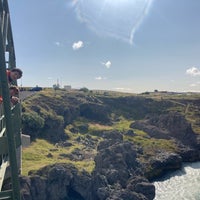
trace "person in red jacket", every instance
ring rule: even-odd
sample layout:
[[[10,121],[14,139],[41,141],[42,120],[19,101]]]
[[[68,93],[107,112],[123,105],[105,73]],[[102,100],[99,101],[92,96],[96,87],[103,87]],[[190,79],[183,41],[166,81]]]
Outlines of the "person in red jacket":
[[[15,80],[16,82],[16,80],[21,78],[23,74],[22,70],[19,68],[14,68],[10,70],[7,69],[6,71],[8,82],[9,87]],[[1,95],[0,97],[0,103],[4,102],[3,101],[3,99]],[[15,97],[14,99],[16,99]]]
[[[19,93],[19,89],[16,85],[12,85],[9,87],[10,97],[10,103],[11,101],[12,105],[16,105],[19,101],[19,98],[17,97]],[[0,105],[3,101],[3,99],[1,95],[0,98]]]
[[[10,96],[10,100],[12,104],[12,105],[16,105],[19,101],[19,98],[17,97],[19,93],[19,88],[17,86],[13,85],[12,84],[9,88]],[[3,99],[0,95],[0,105],[3,101]]]
[[[12,84],[9,88],[10,94],[10,100],[12,104],[13,105],[17,105],[15,104],[19,103],[19,99],[18,96],[19,92],[19,88],[17,86],[13,85]]]

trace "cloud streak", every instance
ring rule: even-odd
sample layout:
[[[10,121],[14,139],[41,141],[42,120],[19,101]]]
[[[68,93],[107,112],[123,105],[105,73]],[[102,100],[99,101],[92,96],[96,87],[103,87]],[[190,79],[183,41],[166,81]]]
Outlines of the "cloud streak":
[[[96,1],[92,0],[83,1],[81,0],[74,0],[73,3],[77,17],[77,19],[82,23],[86,23],[87,27],[98,35],[104,37],[110,37],[122,40],[131,44],[133,44],[134,36],[136,32],[149,12],[154,0],[145,0],[135,1],[131,0],[127,1],[107,0]]]

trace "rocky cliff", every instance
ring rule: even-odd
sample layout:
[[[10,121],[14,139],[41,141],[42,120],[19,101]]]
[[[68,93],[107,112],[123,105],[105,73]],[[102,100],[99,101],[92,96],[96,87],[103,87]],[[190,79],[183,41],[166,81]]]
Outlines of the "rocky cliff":
[[[170,170],[179,169],[184,161],[196,161],[200,159],[199,133],[193,129],[198,130],[198,119],[197,115],[198,101],[194,99],[183,100],[179,98],[173,101],[169,98],[165,100],[136,96],[115,96],[106,94],[83,93],[77,92],[73,93],[61,92],[53,97],[44,91],[37,96],[29,98],[23,108],[24,113],[35,112],[44,120],[44,126],[41,126],[34,138],[39,137],[45,138],[49,141],[58,145],[62,145],[66,149],[70,141],[70,136],[63,130],[68,127],[68,132],[74,136],[78,142],[88,150],[96,149],[97,153],[92,156],[94,160],[95,164],[93,171],[89,173],[72,165],[64,163],[56,163],[42,168],[34,172],[29,171],[29,176],[21,177],[21,186],[24,199],[31,200],[60,200],[62,199],[77,200],[149,200],[154,199],[155,193],[155,188],[149,181],[160,176]],[[121,117],[132,122],[129,127],[118,129],[113,127],[120,121]],[[90,125],[90,121],[94,124],[102,124],[112,130],[91,130]],[[29,122],[24,119],[24,131],[28,133],[30,128],[27,124]],[[84,149],[77,152],[83,160],[85,156]],[[75,153],[68,156],[72,159],[77,159]],[[94,140],[91,135],[99,138]],[[80,123],[81,118],[84,123]],[[76,123],[77,118],[80,122]],[[56,116],[55,120],[52,116]]]
[[[95,168],[91,175],[85,171],[79,172],[74,166],[65,164],[56,164],[45,167],[32,174],[27,177],[21,177],[22,194],[24,199],[35,200],[33,199],[42,200],[70,199],[77,200],[110,200],[114,199],[133,200],[150,200],[154,198],[155,194],[155,188],[144,176],[141,164],[137,160],[137,150],[130,142],[123,142],[123,138],[121,134],[117,132],[110,132],[106,137],[106,139],[98,145],[98,152],[95,158]]]

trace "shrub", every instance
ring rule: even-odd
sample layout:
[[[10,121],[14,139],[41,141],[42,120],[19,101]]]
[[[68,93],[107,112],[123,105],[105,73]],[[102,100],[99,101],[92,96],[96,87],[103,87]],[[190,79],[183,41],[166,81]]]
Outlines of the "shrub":
[[[36,138],[38,134],[42,129],[44,126],[44,119],[37,114],[38,113],[32,112],[28,112],[30,113],[23,113],[22,116],[22,129],[23,133],[25,133],[31,136],[33,140],[35,138]]]
[[[89,89],[85,87],[82,88],[78,90],[81,91],[82,91],[86,93],[89,92]]]

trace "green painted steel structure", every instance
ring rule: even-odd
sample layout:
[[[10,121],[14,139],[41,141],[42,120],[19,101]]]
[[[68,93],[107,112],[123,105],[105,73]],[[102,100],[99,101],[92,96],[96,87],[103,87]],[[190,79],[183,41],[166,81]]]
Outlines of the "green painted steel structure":
[[[0,200],[6,199],[17,200],[21,200],[20,191],[19,177],[21,166],[21,109],[19,103],[15,106],[11,107],[10,100],[9,89],[6,71],[8,69],[16,68],[16,63],[14,47],[11,24],[9,9],[7,0],[0,0],[0,63],[0,94],[3,98],[3,102],[0,106]],[[16,82],[14,84],[18,85]]]

